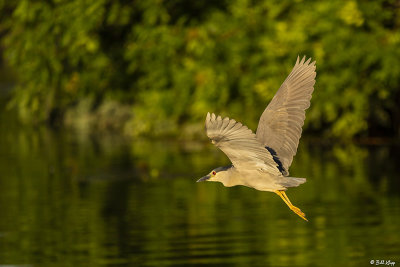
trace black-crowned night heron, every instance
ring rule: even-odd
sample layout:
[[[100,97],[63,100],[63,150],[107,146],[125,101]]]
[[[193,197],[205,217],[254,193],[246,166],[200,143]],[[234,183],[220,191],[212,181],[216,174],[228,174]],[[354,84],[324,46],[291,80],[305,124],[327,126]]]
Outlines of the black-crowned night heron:
[[[305,111],[310,105],[310,101],[314,88],[316,73],[315,61],[310,64],[311,58],[306,61],[304,56],[300,62],[298,57],[294,67],[262,114],[255,134],[247,127],[232,119],[224,118],[208,113],[206,119],[205,126],[207,135],[215,145],[225,153],[231,161],[233,165],[225,167],[219,167],[213,170],[207,175],[197,181],[215,181],[220,182],[227,187],[241,185],[254,188],[261,191],[273,192],[280,196],[290,209],[302,218],[307,221],[305,214],[291,203],[285,192],[289,187],[296,187],[306,182],[306,178],[289,177],[288,170],[296,153],[305,118]]]

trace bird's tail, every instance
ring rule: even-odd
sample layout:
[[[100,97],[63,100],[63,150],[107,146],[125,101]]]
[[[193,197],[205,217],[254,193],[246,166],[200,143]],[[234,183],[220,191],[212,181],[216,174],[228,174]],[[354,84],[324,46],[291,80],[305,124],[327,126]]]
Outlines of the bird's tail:
[[[282,177],[280,183],[281,185],[287,188],[290,187],[296,187],[306,182],[306,178],[288,177]]]

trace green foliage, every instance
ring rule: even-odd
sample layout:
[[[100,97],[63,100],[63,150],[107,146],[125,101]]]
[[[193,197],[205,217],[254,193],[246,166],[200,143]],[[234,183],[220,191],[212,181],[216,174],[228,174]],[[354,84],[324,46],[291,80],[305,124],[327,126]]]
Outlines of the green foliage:
[[[6,58],[19,75],[19,82],[11,104],[17,106],[21,117],[28,121],[57,121],[67,114],[80,115],[76,111],[82,101],[92,104],[86,110],[95,114],[105,105],[120,103],[123,110],[130,106],[130,117],[124,112],[117,112],[126,132],[134,135],[147,134],[176,134],[182,125],[203,121],[206,112],[211,111],[228,115],[244,122],[254,129],[261,113],[289,72],[298,54],[312,56],[317,62],[317,81],[311,107],[307,114],[306,129],[337,137],[351,137],[359,135],[400,134],[400,110],[398,106],[400,99],[400,31],[399,8],[395,1],[252,1],[246,0],[224,1],[187,1],[179,0],[119,1],[103,0],[95,1],[73,0],[42,1],[20,0],[10,4],[0,3],[3,10],[12,10],[9,16],[1,16],[1,29],[4,33],[3,43]]]

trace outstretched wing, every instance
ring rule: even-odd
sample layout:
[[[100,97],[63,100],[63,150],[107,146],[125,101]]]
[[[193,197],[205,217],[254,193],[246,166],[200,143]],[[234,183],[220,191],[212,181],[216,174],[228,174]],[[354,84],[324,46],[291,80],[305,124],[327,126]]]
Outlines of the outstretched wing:
[[[211,139],[213,144],[215,145],[225,153],[231,161],[234,166],[239,170],[262,170],[277,176],[282,176],[282,173],[278,170],[278,165],[274,160],[270,152],[256,139],[256,135],[248,128],[235,120],[227,118],[222,119],[220,116],[216,117],[216,115],[208,113],[207,115],[205,124],[207,136]]]
[[[300,139],[305,118],[305,111],[310,105],[310,100],[314,88],[316,73],[315,61],[310,64],[311,58],[306,61],[304,56],[300,62],[298,57],[295,65],[291,72],[279,89],[261,116],[257,130],[256,137],[259,142],[270,149],[272,153],[276,153],[284,168],[283,174],[286,176],[289,174],[288,170],[297,151],[298,144]]]

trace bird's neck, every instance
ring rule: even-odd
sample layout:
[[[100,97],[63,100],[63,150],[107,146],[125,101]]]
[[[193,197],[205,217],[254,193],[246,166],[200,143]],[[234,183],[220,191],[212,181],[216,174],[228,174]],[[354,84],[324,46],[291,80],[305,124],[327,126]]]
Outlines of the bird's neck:
[[[243,185],[243,184],[240,178],[239,172],[237,172],[235,168],[231,168],[226,171],[222,173],[224,174],[221,176],[219,181],[225,186],[228,187],[230,187],[238,185]]]

